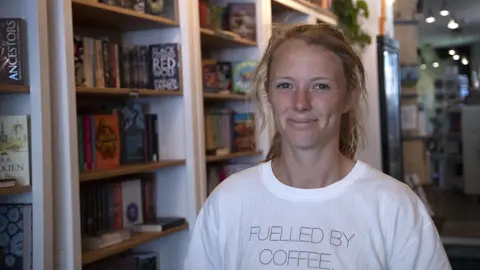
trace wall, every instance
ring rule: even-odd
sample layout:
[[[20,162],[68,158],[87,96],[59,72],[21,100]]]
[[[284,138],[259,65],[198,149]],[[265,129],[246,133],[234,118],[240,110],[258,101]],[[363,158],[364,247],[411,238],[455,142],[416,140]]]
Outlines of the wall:
[[[365,117],[364,124],[366,133],[365,136],[365,145],[364,149],[360,150],[357,157],[361,160],[380,170],[382,169],[380,131],[379,98],[377,54],[376,37],[379,33],[379,19],[381,11],[381,0],[366,0],[369,5],[370,13],[369,19],[364,22],[363,27],[369,32],[372,37],[372,44],[366,48],[362,55],[367,75],[368,103],[368,108],[365,112]],[[392,22],[393,14],[391,6],[392,1],[388,1],[390,6],[387,9],[387,22],[386,31],[389,35],[393,35],[393,31]]]
[[[471,49],[471,60],[470,58],[471,70],[473,71],[477,71],[477,74],[480,70],[480,42],[476,42],[478,43],[472,44],[470,51]]]

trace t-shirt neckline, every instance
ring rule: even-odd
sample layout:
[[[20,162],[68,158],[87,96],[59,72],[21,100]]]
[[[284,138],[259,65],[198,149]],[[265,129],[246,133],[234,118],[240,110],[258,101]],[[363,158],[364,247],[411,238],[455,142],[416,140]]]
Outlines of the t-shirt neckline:
[[[366,165],[358,159],[351,171],[342,179],[334,183],[322,188],[308,189],[296,188],[283,183],[274,175],[272,167],[271,161],[265,162],[262,167],[262,182],[268,190],[276,195],[285,199],[302,201],[303,200],[316,200],[316,201],[328,199],[338,195],[346,190],[348,186],[349,186],[357,180],[363,175],[366,169]]]

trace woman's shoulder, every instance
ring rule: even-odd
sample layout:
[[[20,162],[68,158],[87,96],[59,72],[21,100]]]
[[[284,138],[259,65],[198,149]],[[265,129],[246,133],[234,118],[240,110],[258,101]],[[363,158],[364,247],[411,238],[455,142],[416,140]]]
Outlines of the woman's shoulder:
[[[363,175],[361,177],[361,181],[357,181],[356,192],[361,193],[371,201],[378,205],[378,207],[388,212],[399,214],[412,215],[429,216],[428,210],[426,206],[416,193],[405,183],[388,175],[377,169],[365,163],[361,163],[365,168]]]
[[[353,188],[357,194],[361,194],[366,197],[382,205],[387,205],[393,208],[403,208],[407,207],[416,208],[423,207],[420,199],[416,193],[406,184],[398,179],[396,179],[369,165],[360,161],[361,166],[363,166],[362,174],[358,176],[358,180]]]

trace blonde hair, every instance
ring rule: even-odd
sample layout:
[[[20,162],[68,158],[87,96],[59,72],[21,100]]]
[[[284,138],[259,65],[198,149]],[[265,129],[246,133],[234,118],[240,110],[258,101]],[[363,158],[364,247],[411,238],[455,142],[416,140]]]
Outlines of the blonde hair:
[[[317,45],[323,47],[337,55],[341,60],[343,67],[347,91],[348,95],[358,94],[359,99],[354,101],[350,110],[342,115],[341,121],[339,151],[348,158],[353,158],[359,148],[363,146],[362,101],[366,102],[366,79],[365,70],[361,60],[346,37],[337,28],[326,23],[320,23],[318,24],[311,24],[297,25],[285,27],[274,27],[273,32],[263,56],[258,65],[254,80],[255,99],[257,103],[258,113],[262,122],[261,129],[265,128],[267,116],[271,111],[270,104],[268,100],[269,71],[273,56],[277,48],[282,44],[290,40],[301,40],[310,45]],[[281,155],[281,138],[280,133],[276,131],[265,161],[271,160]]]

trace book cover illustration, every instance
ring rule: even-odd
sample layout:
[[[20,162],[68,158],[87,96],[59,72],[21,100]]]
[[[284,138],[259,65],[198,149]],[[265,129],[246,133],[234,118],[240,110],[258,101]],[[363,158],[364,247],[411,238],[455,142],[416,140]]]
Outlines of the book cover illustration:
[[[232,89],[232,64],[229,62],[224,62],[220,61],[218,62],[217,63],[217,68],[219,83],[219,87],[220,91],[230,92]]]
[[[30,185],[30,180],[31,176],[30,171],[30,135],[29,115],[0,115],[0,179],[15,179],[18,185]]]
[[[25,84],[25,75],[24,73],[26,69],[24,66],[24,47],[23,30],[24,22],[22,19],[14,18],[4,18],[0,20],[0,84],[11,84],[20,85]]]
[[[141,224],[144,220],[143,216],[142,199],[142,184],[140,179],[126,181],[122,183],[122,198],[123,218],[123,222],[124,228],[130,228],[135,225]]]
[[[206,92],[216,92],[219,88],[219,78],[217,68],[217,61],[214,59],[203,59],[202,62],[202,67],[203,87],[203,91]]]
[[[160,90],[179,91],[181,87],[180,65],[179,48],[179,44],[175,43],[168,43],[164,44],[156,44],[150,46],[150,56],[151,64],[150,62],[151,74],[151,88],[155,90]]]
[[[256,39],[256,24],[255,3],[229,3],[227,7],[228,17],[228,22],[229,30],[239,35],[244,38],[255,41]]]
[[[120,164],[120,142],[119,123],[119,119],[118,115],[111,114],[113,115],[94,115],[94,126],[95,124],[94,133],[95,153],[96,169],[108,169],[118,167]]]
[[[251,151],[256,149],[255,144],[255,121],[253,113],[234,113],[233,116],[234,128],[233,126],[234,134],[234,138],[233,147],[235,152],[247,151]]]
[[[145,5],[145,12],[154,15],[161,15],[165,10],[165,1],[163,0],[146,0]]]
[[[78,86],[85,86],[86,82],[86,77],[84,65],[84,43],[83,37],[79,36],[75,35],[77,36],[74,36],[74,56],[75,78],[75,84]]]
[[[32,269],[32,206],[29,204],[2,204],[0,207],[0,269],[4,270],[27,269]]]
[[[121,119],[121,147],[122,145],[121,163],[123,164],[142,163],[146,161],[145,145],[146,129],[145,116],[143,110],[142,105],[137,103],[131,103],[133,104],[128,104],[122,107],[120,111]]]
[[[233,64],[233,73],[232,77],[233,83],[233,92],[237,93],[244,94],[248,93],[251,89],[253,85],[253,81],[257,65],[257,61],[251,60],[243,61]]]

